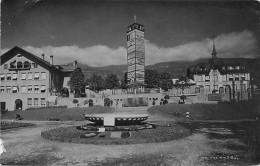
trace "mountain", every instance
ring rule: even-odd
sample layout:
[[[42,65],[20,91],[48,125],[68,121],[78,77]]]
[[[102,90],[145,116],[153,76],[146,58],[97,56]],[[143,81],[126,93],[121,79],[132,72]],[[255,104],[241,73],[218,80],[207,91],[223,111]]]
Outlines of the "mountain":
[[[210,60],[207,58],[204,58],[193,61],[180,61],[164,62],[158,63],[151,65],[149,65],[145,67],[147,69],[156,70],[159,72],[169,72],[172,78],[177,78],[181,76],[186,75],[187,69],[190,65],[192,65],[200,63],[206,63]],[[83,74],[84,72],[85,77],[89,77],[93,74],[95,73],[104,77],[110,73],[114,73],[114,74],[118,75],[119,78],[121,78],[127,70],[127,66],[125,65],[115,65],[100,67],[92,67],[85,64],[78,63],[78,66],[82,68]],[[257,61],[260,63],[260,59],[254,59]]]

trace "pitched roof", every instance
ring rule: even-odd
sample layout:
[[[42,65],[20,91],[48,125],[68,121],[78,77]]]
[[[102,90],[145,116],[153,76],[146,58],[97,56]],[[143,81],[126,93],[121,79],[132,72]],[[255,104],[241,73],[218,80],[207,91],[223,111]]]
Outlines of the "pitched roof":
[[[28,59],[37,63],[45,68],[50,69],[55,69],[55,66],[50,64],[49,62],[29,52],[17,46],[14,47],[2,55],[1,56],[1,65],[2,65],[10,59],[18,54],[22,54],[22,56],[26,57]]]
[[[61,71],[66,72],[70,72],[74,71],[77,67],[77,65],[73,64],[76,62],[70,62],[70,63],[59,65],[54,65],[57,66]]]
[[[188,76],[190,74],[209,74],[210,70],[213,69],[217,69],[221,74],[234,73],[244,73],[249,72],[249,66],[253,64],[255,60],[254,59],[244,58],[218,58],[215,64],[214,62],[210,61],[207,63],[200,63],[190,66],[189,67],[187,72]]]

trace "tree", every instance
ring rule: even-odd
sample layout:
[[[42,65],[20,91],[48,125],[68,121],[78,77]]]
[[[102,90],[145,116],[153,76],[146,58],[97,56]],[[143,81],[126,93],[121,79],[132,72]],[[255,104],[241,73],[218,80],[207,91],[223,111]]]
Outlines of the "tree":
[[[180,98],[183,102],[181,103],[185,103],[184,99],[185,101],[187,97],[185,95],[181,95]]]
[[[127,82],[127,73],[126,71],[124,75],[121,79],[120,84],[120,88],[125,89],[129,88],[128,87]]]
[[[89,107],[92,107],[93,105],[93,100],[91,99],[89,99],[88,103],[89,101]]]
[[[155,70],[146,69],[145,72],[145,83],[147,88],[155,88],[159,86],[159,79],[160,81],[159,73]]]
[[[108,107],[112,105],[113,104],[113,100],[109,99],[110,98],[105,98],[104,101],[104,106],[108,106]]]
[[[114,89],[119,87],[119,82],[118,78],[116,74],[108,74],[106,78],[105,79],[105,88],[108,89]]]
[[[96,74],[94,74],[87,80],[85,81],[89,81],[88,82],[90,86],[90,89],[95,91],[99,91],[103,89],[104,89],[104,79],[100,76]]]
[[[70,78],[70,89],[75,92],[76,96],[79,96],[80,92],[81,94],[81,89],[85,88],[84,87],[84,75],[81,69],[82,68],[77,68],[71,73]]]
[[[177,89],[178,88],[182,89],[182,92],[184,92],[184,89],[191,86],[191,83],[189,83],[189,78],[185,76],[183,76],[178,79],[180,80],[177,80],[175,85]]]
[[[78,102],[78,100],[77,99],[73,99],[73,103],[75,104],[75,108]]]

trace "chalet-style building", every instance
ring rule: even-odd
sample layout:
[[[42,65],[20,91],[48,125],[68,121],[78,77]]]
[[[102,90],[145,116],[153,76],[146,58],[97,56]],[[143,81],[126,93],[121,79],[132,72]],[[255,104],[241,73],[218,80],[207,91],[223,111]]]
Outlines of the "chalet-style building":
[[[41,58],[16,46],[2,55],[1,58],[1,71],[0,75],[1,79],[1,88],[0,95],[1,109],[15,110],[18,109],[22,110],[31,107],[41,107],[46,106],[47,102],[55,93],[60,91],[62,88],[67,86],[69,80],[70,74],[76,67],[76,61],[70,64],[58,66],[53,64],[53,55],[50,56],[51,62],[45,60],[44,54],[41,55]]]
[[[190,66],[187,70],[187,76],[192,79],[196,82],[196,93],[227,93],[230,89],[233,92],[238,92],[246,91],[250,86],[250,73],[248,69],[249,65],[254,60],[245,58],[217,58],[217,54],[214,41],[213,39],[213,46],[212,57],[208,63],[201,63],[194,65]]]

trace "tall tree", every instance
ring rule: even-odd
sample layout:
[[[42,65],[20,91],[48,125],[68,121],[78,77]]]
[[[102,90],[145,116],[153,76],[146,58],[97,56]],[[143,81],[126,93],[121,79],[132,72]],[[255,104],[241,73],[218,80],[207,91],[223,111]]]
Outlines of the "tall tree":
[[[159,85],[164,91],[168,91],[167,90],[172,88],[173,86],[172,80],[170,78],[170,73],[166,72],[164,72],[160,74],[159,78],[160,78]]]
[[[159,86],[159,78],[160,80],[159,75],[159,73],[155,70],[146,69],[145,72],[145,83],[147,88],[154,88]]]
[[[105,88],[108,89],[114,89],[119,87],[119,82],[118,78],[116,74],[108,74],[106,78],[105,79]]]
[[[78,94],[76,95],[80,94],[82,88],[83,90],[84,86],[84,75],[81,69],[82,68],[77,68],[71,73],[70,78],[70,89],[76,93],[74,94]]]
[[[101,76],[94,73],[91,77],[87,80],[90,86],[90,89],[95,91],[99,91],[103,89],[104,89],[104,80]]]

